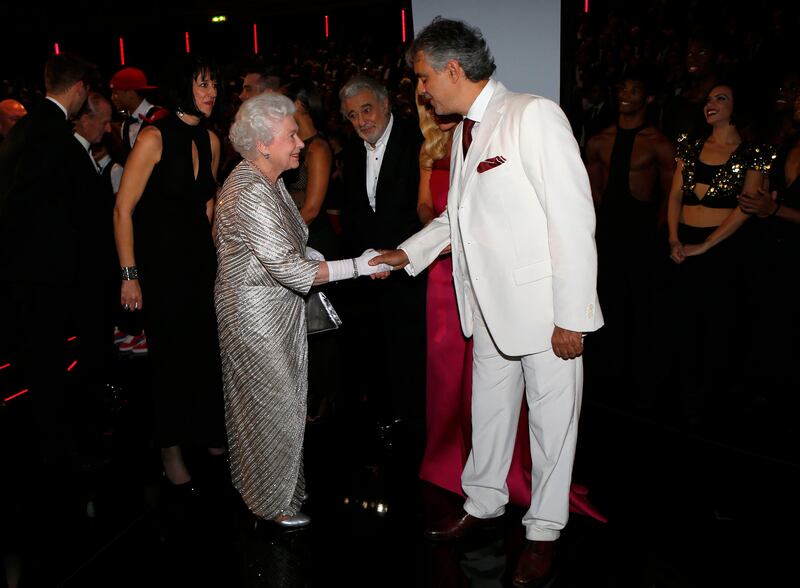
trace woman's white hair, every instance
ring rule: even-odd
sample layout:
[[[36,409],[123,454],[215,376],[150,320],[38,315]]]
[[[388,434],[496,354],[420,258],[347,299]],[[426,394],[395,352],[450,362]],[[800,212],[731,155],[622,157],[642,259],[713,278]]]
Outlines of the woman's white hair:
[[[268,146],[273,141],[275,127],[283,118],[294,114],[295,107],[292,101],[284,95],[270,92],[266,92],[247,100],[241,105],[230,128],[229,138],[234,149],[245,158],[249,160],[255,159],[258,155],[256,144],[259,140]]]

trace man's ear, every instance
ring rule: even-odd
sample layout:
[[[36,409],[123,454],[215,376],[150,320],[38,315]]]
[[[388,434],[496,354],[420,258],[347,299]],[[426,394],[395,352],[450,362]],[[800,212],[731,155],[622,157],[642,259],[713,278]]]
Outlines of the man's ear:
[[[454,82],[459,80],[462,77],[464,77],[464,71],[459,62],[451,58],[445,65],[445,70],[450,80]]]

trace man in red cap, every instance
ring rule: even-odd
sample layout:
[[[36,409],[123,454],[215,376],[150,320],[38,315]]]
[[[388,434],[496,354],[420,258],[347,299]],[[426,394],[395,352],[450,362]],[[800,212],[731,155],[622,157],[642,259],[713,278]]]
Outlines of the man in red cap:
[[[156,89],[157,86],[149,85],[143,71],[137,68],[127,67],[116,73],[110,80],[111,99],[117,109],[126,116],[121,126],[122,155],[126,159],[144,122],[151,122],[155,119],[160,118],[158,114],[167,113],[161,107],[155,106],[146,99],[147,91]]]

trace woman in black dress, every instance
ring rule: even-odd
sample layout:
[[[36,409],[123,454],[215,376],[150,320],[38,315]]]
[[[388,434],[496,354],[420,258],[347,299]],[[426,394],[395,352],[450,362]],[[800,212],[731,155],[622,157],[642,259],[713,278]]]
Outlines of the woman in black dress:
[[[142,130],[126,164],[114,212],[115,235],[122,272],[121,303],[126,310],[142,309],[148,340],[152,385],[155,402],[155,428],[165,474],[170,483],[187,492],[194,492],[192,477],[184,462],[181,446],[192,442],[207,447],[212,455],[222,455],[224,442],[224,423],[220,363],[213,295],[216,266],[216,256],[211,233],[211,221],[217,186],[216,179],[220,150],[219,138],[202,124],[212,113],[217,97],[219,78],[209,63],[195,56],[187,56],[170,78],[174,86],[167,97],[171,114]]]

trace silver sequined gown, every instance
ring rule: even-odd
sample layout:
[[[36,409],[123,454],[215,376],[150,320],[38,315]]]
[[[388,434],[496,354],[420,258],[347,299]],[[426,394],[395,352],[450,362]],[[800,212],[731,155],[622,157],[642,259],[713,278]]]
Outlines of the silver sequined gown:
[[[231,173],[223,185],[218,201],[215,220],[218,263],[215,294],[224,384],[226,422],[233,482],[251,511],[263,519],[296,514],[301,505],[304,488],[302,449],[306,416],[307,372],[307,342],[304,299],[318,270],[318,262],[304,259],[308,230],[282,181],[272,185],[250,162],[242,161]]]

